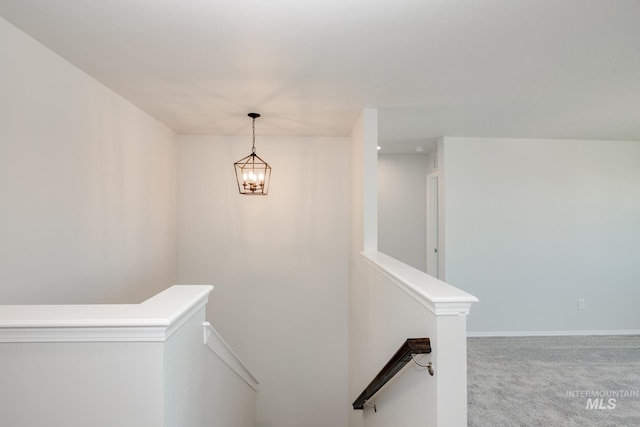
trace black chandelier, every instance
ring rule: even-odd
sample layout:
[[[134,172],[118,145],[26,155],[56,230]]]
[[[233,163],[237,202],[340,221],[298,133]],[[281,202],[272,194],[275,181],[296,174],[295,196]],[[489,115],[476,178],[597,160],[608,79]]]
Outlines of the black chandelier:
[[[268,191],[271,171],[271,167],[262,159],[256,154],[255,141],[255,119],[261,116],[257,113],[249,113],[248,116],[252,119],[253,141],[251,154],[234,163],[236,177],[240,194],[249,195],[267,195]]]

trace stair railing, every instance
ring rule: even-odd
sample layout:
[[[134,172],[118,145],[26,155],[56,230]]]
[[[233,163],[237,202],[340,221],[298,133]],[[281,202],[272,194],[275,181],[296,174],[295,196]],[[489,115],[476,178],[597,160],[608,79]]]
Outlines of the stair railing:
[[[401,346],[383,368],[363,391],[353,403],[353,410],[363,410],[368,400],[372,397],[386,384],[412,359],[414,355],[431,353],[431,347],[429,338],[408,338]],[[433,370],[431,364],[424,366],[429,369],[429,373],[433,376]]]

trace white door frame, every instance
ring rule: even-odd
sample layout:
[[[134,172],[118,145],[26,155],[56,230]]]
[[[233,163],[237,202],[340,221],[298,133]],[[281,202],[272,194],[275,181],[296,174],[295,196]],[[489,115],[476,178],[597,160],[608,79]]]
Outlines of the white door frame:
[[[426,273],[435,277],[439,277],[439,263],[438,242],[439,230],[438,207],[438,171],[427,174],[426,181],[426,188],[427,192],[426,197]]]

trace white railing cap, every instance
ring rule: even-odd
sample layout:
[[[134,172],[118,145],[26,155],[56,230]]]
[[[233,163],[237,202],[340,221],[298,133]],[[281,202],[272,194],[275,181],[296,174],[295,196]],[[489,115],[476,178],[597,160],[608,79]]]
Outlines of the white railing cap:
[[[471,304],[480,301],[476,297],[443,281],[380,252],[363,252],[364,259],[393,281],[398,286],[432,312],[437,315],[451,315],[468,314]]]
[[[60,305],[0,305],[0,342],[36,342],[121,341],[164,341],[185,321],[196,311],[206,305],[209,293],[214,289],[212,285],[175,285],[139,304]]]

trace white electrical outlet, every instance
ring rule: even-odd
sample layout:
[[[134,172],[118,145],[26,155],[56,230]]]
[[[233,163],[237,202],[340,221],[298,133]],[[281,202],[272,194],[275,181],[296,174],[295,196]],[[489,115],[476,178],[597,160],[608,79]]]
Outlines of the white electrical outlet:
[[[578,310],[584,310],[586,307],[586,303],[584,298],[579,298],[578,301]]]

